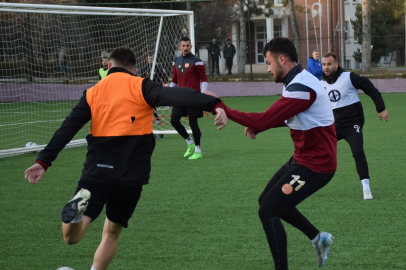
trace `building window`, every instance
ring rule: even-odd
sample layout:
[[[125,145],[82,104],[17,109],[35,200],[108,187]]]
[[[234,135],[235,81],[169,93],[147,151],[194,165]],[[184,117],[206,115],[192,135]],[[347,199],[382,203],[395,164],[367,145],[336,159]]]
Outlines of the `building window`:
[[[283,0],[274,0],[274,6],[283,6],[284,2],[283,4]]]
[[[352,0],[353,3],[357,3],[357,0]]]
[[[263,54],[263,49],[266,44],[266,26],[264,25],[257,25],[255,28],[256,46],[256,63],[258,64],[265,63],[265,60]]]
[[[344,28],[344,35],[345,41],[348,41],[349,35],[349,21],[345,21]]]
[[[361,69],[361,63],[355,60],[355,69],[357,69],[357,70]]]
[[[384,56],[383,61],[384,62],[389,62],[390,60],[390,54],[386,56]]]
[[[282,20],[278,19],[274,19],[274,37],[282,36]]]
[[[345,69],[351,69],[351,60],[345,60]]]

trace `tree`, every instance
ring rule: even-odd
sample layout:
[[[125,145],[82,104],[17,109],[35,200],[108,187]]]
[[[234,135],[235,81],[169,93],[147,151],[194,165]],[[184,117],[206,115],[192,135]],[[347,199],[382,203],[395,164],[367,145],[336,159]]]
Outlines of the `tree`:
[[[244,4],[243,0],[239,0],[238,3],[239,22],[240,26],[240,39],[238,49],[239,51],[238,56],[239,54],[238,63],[238,74],[245,74],[246,54],[245,56],[246,40],[246,19],[244,9]]]
[[[223,1],[216,1],[218,2],[213,2],[197,3],[192,5],[192,9],[194,12],[195,40],[200,45],[207,45],[212,42],[212,39],[215,38],[220,42],[225,41],[227,37],[227,28],[233,18],[234,14],[235,14],[233,6],[227,2]],[[198,46],[195,48],[198,49]]]
[[[371,18],[370,14],[371,8],[371,0],[363,0],[362,3],[362,18],[363,22],[362,33],[362,64],[361,71],[363,72],[370,71],[371,69]]]
[[[291,22],[294,34],[294,41],[298,56],[298,64],[302,63],[301,62],[301,46],[300,41],[301,43],[299,30],[296,18],[295,9],[294,0],[288,0],[288,2],[290,13]]]
[[[238,48],[239,54],[238,52],[239,57],[238,62],[238,74],[245,74],[246,54],[245,50],[247,46],[247,41],[250,42],[250,37],[246,38],[246,26],[248,13],[250,17],[254,15],[259,16],[263,15],[267,17],[274,14],[272,8],[274,4],[274,0],[238,0],[237,6],[238,6],[237,10],[237,14],[239,19],[240,29],[240,39]]]
[[[404,34],[404,0],[393,0],[389,1],[381,0],[372,0],[371,4],[370,15],[371,26],[370,35],[370,43],[367,48],[371,49],[371,44],[373,47],[368,57],[365,57],[371,62],[379,62],[380,58],[387,55],[396,50],[400,49],[403,56],[405,43],[403,38]],[[363,42],[365,35],[363,31],[363,17],[362,6],[358,4],[355,11],[356,20],[351,20],[351,23],[354,30],[354,37],[358,39],[358,44],[363,44]],[[365,49],[362,46],[362,52],[358,48],[353,56],[357,62],[362,62],[364,58],[362,53]]]

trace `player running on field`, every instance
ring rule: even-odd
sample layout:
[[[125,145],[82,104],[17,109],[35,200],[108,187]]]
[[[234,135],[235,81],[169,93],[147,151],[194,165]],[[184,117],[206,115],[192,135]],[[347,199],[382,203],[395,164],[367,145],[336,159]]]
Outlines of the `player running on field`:
[[[327,53],[322,57],[323,74],[323,78],[322,82],[326,92],[328,93],[332,106],[335,120],[335,124],[337,136],[337,140],[345,139],[350,146],[356,166],[357,171],[363,187],[363,192],[364,200],[373,199],[370,188],[369,181],[370,179],[368,166],[363,146],[363,135],[364,115],[362,106],[358,94],[358,89],[364,91],[374,102],[381,121],[383,117],[388,122],[388,113],[385,109],[385,104],[381,94],[374,86],[370,80],[352,72],[345,72],[338,64],[336,55],[332,53]]]
[[[300,230],[310,239],[317,254],[317,266],[321,267],[325,263],[333,237],[330,233],[322,232],[303,216],[296,207],[301,202],[326,185],[332,178],[336,170],[336,138],[333,113],[328,102],[328,97],[319,80],[297,63],[297,53],[294,45],[288,38],[276,37],[265,46],[263,51],[268,67],[268,72],[274,76],[276,83],[284,83],[282,97],[263,113],[247,113],[230,109],[223,103],[216,104],[215,108],[224,108],[228,118],[246,127],[244,133],[254,140],[258,133],[276,127],[288,126],[295,148],[293,157],[280,168],[270,180],[259,198],[259,214],[273,258],[276,270],[288,270],[287,245],[287,237],[281,219]],[[219,117],[214,124],[226,125],[226,118]],[[288,191],[282,191],[282,187],[287,187]]]
[[[25,178],[35,185],[41,178],[63,148],[86,123],[91,120],[90,134],[87,136],[88,150],[81,177],[74,196],[63,208],[61,213],[63,237],[67,244],[74,244],[79,242],[85,234],[92,220],[97,219],[105,204],[107,217],[104,224],[102,240],[94,256],[92,270],[105,270],[115,256],[118,239],[123,228],[127,228],[129,220],[134,211],[142,191],[142,186],[149,183],[151,167],[151,158],[155,145],[155,141],[152,131],[153,109],[158,106],[173,106],[195,108],[201,110],[211,111],[219,99],[199,93],[191,89],[176,87],[163,90],[163,86],[159,85],[147,78],[135,77],[135,54],[125,46],[112,51],[108,64],[109,68],[108,75],[93,87],[85,91],[81,99],[62,124],[44,150],[39,153],[36,163],[25,171]],[[225,112],[220,108],[216,110],[220,117]],[[182,99],[176,98],[182,95]]]

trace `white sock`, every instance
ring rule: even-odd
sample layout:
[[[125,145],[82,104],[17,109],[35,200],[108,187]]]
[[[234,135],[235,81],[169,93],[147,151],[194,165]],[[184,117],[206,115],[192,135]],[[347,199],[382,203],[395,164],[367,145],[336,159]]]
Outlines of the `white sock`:
[[[189,145],[194,144],[194,142],[192,138],[190,137],[189,136],[186,140],[186,141],[188,144]]]
[[[91,270],[97,270],[96,267],[95,269],[93,265],[92,264]]]
[[[365,179],[361,180],[361,182],[363,186],[363,190],[370,190],[369,181],[369,179]]]
[[[319,240],[320,238],[320,233],[318,234],[317,235],[314,239],[311,240],[312,244],[316,244]]]
[[[195,145],[195,152],[196,152],[201,154],[201,150],[200,145]]]
[[[72,220],[70,223],[75,224],[79,223],[82,219],[83,215],[84,212],[82,212],[79,216]]]

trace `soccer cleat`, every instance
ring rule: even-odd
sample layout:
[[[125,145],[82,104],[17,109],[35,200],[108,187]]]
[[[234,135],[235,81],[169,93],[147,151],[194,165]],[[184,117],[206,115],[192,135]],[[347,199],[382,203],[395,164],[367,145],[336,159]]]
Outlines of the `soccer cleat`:
[[[370,190],[366,189],[364,191],[363,189],[364,199],[365,200],[369,200],[373,199],[373,197]]]
[[[317,264],[319,268],[325,265],[325,261],[328,259],[328,255],[330,254],[329,250],[334,238],[330,233],[325,232],[321,232],[319,235],[319,239],[317,243],[312,245],[316,251],[318,259]]]
[[[200,159],[202,158],[202,154],[201,153],[195,152],[190,158],[189,156],[189,160]]]
[[[194,143],[189,145],[188,146],[186,153],[185,151],[184,157],[188,157],[193,154],[193,150],[195,149],[195,145]]]
[[[62,208],[61,215],[61,219],[63,223],[69,223],[73,220],[81,215],[86,209],[88,205],[88,200],[89,200],[91,196],[90,192],[86,189],[82,189]]]

